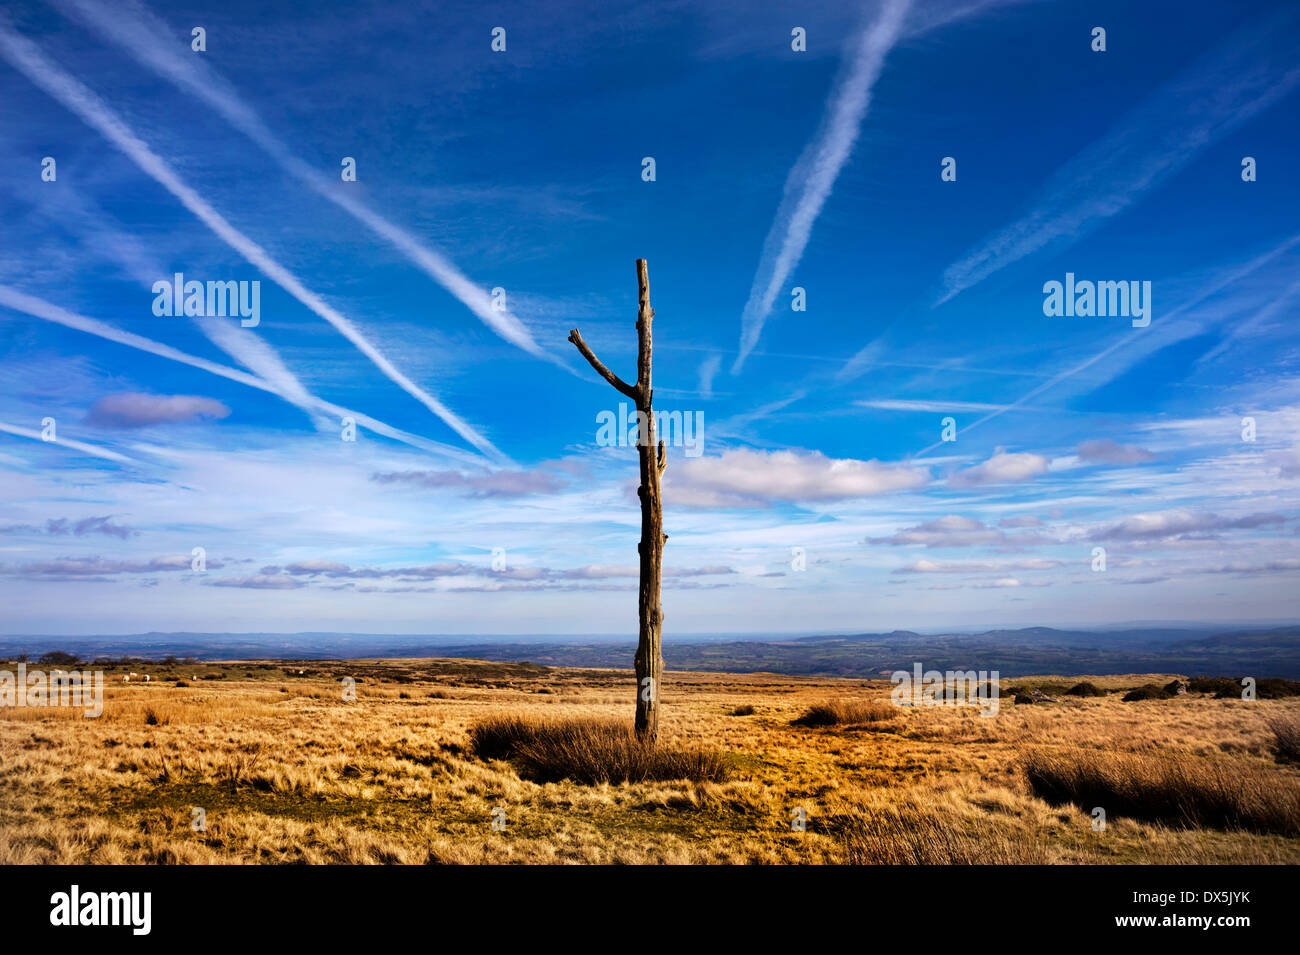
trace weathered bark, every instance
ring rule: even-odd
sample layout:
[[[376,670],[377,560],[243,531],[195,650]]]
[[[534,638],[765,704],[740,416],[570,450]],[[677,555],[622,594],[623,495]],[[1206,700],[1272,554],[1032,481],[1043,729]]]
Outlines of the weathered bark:
[[[667,538],[663,531],[660,479],[666,465],[666,452],[662,441],[656,442],[656,424],[652,407],[652,324],[654,312],[649,303],[647,262],[642,259],[636,262],[639,291],[638,321],[638,369],[636,385],[628,385],[605,367],[588,348],[577,329],[570,330],[569,339],[597,372],[617,390],[635,401],[639,423],[637,440],[640,466],[640,485],[638,489],[642,513],[642,532],[639,546],[640,561],[638,611],[639,615],[639,638],[635,664],[637,682],[636,733],[643,741],[653,744],[657,738],[660,688],[663,668],[661,648],[663,613],[661,607],[661,573],[663,548]]]

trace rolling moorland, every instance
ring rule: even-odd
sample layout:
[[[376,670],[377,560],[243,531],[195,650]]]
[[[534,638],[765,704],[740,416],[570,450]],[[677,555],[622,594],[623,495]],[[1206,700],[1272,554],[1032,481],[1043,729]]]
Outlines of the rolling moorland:
[[[974,706],[896,706],[883,680],[670,670],[665,681],[660,744],[650,752],[630,736],[632,673],[621,670],[441,658],[214,662],[126,660],[105,665],[108,692],[102,717],[87,720],[78,708],[0,708],[0,862],[5,863],[1018,863],[1298,863],[1300,851],[1300,685],[1261,679],[1259,700],[1244,700],[1232,679],[1179,680],[1183,672],[1002,679],[997,716],[981,716]]]
[[[933,635],[908,632],[746,639],[675,638],[664,645],[665,665],[675,670],[878,678],[922,660],[928,668],[998,670],[1003,677],[1051,673],[1064,675],[1178,672],[1193,676],[1247,675],[1300,679],[1300,625],[1260,628],[1130,628],[1110,630],[1067,630],[1044,627]],[[0,656],[30,652],[33,658],[52,646],[74,652],[86,660],[127,655],[191,657],[210,660],[224,659],[456,657],[507,662],[533,662],[554,666],[620,668],[629,665],[636,639],[538,637],[460,638],[329,633],[259,634],[152,633],[130,636],[75,637],[19,636],[0,637]]]

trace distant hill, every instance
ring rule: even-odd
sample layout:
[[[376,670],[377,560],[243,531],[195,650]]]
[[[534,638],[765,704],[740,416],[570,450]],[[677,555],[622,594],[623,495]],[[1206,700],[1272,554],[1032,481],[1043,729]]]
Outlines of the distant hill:
[[[873,677],[922,663],[926,668],[998,670],[1003,676],[1050,674],[1068,675],[1173,672],[1196,676],[1242,676],[1300,678],[1300,624],[1254,629],[1141,628],[1100,631],[1064,630],[1042,627],[933,635],[904,631],[763,639],[673,640],[669,633],[663,646],[666,663],[670,669]],[[630,667],[636,639],[539,637],[471,638],[361,634],[249,634],[154,633],[130,636],[76,637],[24,636],[0,637],[0,657],[28,653],[32,659],[49,650],[73,651],[83,659],[129,656],[211,659],[341,659],[371,657],[460,657],[581,667]]]

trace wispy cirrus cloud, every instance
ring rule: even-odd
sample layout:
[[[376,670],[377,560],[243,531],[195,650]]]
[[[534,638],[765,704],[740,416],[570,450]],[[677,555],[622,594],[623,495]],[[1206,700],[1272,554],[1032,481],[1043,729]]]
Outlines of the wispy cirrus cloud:
[[[865,399],[854,402],[857,406],[881,410],[938,413],[994,411],[1012,410],[1010,405],[965,401],[894,399]]]
[[[893,574],[975,573],[1048,570],[1064,566],[1065,562],[1059,559],[1043,558],[1031,558],[1011,561],[939,561],[919,560],[893,570]]]
[[[987,525],[981,520],[961,515],[947,515],[903,529],[889,536],[868,538],[863,542],[873,544],[923,546],[929,548],[970,547],[1000,544],[1007,540],[1007,535],[1002,531]]]
[[[941,304],[1012,264],[1053,243],[1071,242],[1124,210],[1189,162],[1198,152],[1292,91],[1300,80],[1300,65],[1270,56],[1265,44],[1276,31],[1297,31],[1295,9],[1266,20],[1256,20],[1229,38],[1224,47],[1203,59],[1134,109],[1101,139],[1090,145],[1052,175],[1033,208],[1019,219],[990,236],[966,256],[950,265],[943,274],[944,292],[936,304]]]
[[[444,561],[432,564],[399,567],[353,566],[338,561],[311,559],[282,566],[264,566],[257,574],[230,578],[217,578],[212,581],[215,585],[261,589],[295,589],[312,582],[335,581],[351,582],[366,581],[409,583],[471,580],[478,579],[493,581],[485,590],[498,589],[505,581],[532,585],[528,589],[572,589],[574,583],[614,580],[632,580],[638,577],[640,569],[636,565],[591,564],[573,568],[559,569],[524,565],[492,569],[488,566],[461,561]],[[692,579],[733,575],[737,572],[724,564],[696,567],[664,567],[663,578],[688,584]]]
[[[303,581],[288,576],[259,574],[242,576],[213,578],[209,582],[209,586],[262,590],[286,590],[297,589],[307,586]]]
[[[698,372],[699,378],[698,390],[701,397],[708,398],[713,397],[713,386],[714,380],[720,368],[722,359],[720,355],[711,355],[700,364]]]
[[[25,578],[58,579],[102,578],[125,574],[139,574],[180,571],[191,571],[191,555],[167,555],[144,560],[117,559],[98,557],[69,557],[15,564],[0,564],[0,574]],[[207,560],[208,569],[220,569],[224,564],[216,560]]]
[[[62,518],[48,519],[42,526],[27,524],[0,526],[0,534],[44,534],[60,536],[70,535],[80,537],[90,535],[103,535],[125,540],[140,533],[132,528],[114,523],[111,515],[78,519]]]
[[[565,484],[557,475],[539,470],[528,471],[506,470],[473,473],[451,470],[413,471],[377,473],[371,475],[371,480],[384,484],[402,484],[424,488],[463,490],[470,496],[484,498],[508,498],[551,493],[560,490]]]
[[[1288,520],[1284,514],[1273,512],[1262,512],[1233,517],[1188,509],[1172,509],[1163,511],[1135,514],[1101,528],[1093,536],[1100,540],[1133,541],[1169,540],[1189,535],[1209,535],[1228,530],[1255,529],[1280,526]]]

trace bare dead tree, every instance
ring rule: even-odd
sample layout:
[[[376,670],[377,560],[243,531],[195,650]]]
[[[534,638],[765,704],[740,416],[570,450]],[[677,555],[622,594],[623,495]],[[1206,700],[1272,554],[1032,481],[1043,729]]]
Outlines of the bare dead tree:
[[[636,263],[639,292],[638,321],[638,364],[636,385],[629,385],[608,369],[592,352],[577,329],[571,330],[568,338],[597,372],[618,391],[635,402],[638,425],[637,441],[640,465],[640,485],[638,489],[642,513],[642,533],[638,548],[640,556],[639,591],[639,639],[635,662],[637,683],[636,734],[643,741],[653,745],[657,737],[659,707],[658,696],[663,667],[661,648],[663,613],[661,607],[661,573],[663,548],[667,538],[663,531],[660,479],[666,465],[664,441],[656,441],[656,424],[652,407],[652,323],[654,312],[649,303],[647,261],[639,258]]]

